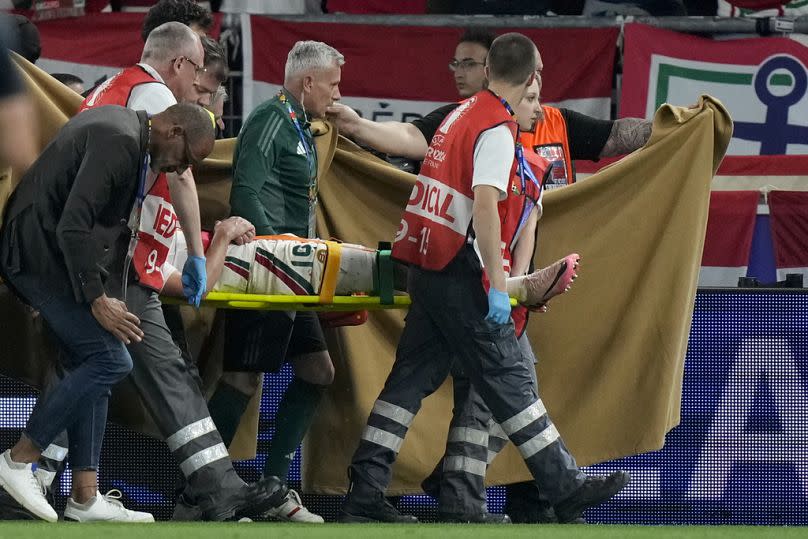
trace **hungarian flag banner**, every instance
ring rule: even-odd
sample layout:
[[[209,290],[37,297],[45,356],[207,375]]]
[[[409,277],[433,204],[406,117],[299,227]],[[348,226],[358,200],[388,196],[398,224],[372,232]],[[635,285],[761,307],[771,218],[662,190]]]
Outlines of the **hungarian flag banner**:
[[[442,105],[459,100],[452,73],[448,67],[463,29],[455,27],[393,26],[367,24],[311,23],[294,22],[260,16],[242,15],[242,29],[244,40],[244,117],[259,104],[275,95],[283,83],[285,65],[288,52],[298,40],[324,41],[346,56],[340,86],[342,102],[358,110],[366,119],[407,121],[427,113]],[[533,39],[540,51],[544,62],[542,98],[545,103],[566,107],[604,119],[609,117],[615,47],[618,36],[618,28],[554,29],[521,29],[514,29]],[[497,33],[504,33],[509,29],[497,29]]]
[[[771,229],[778,280],[784,280],[787,274],[797,273],[803,275],[804,285],[808,287],[808,192],[790,191],[771,191],[768,196],[769,201]]]
[[[808,153],[808,42],[804,36],[717,40],[681,34],[638,24],[630,24],[625,27],[624,66],[620,111],[622,117],[651,117],[660,104],[667,102],[678,105],[694,104],[702,93],[720,99],[730,112],[734,122],[734,133],[728,151],[728,155],[772,155]]]
[[[746,276],[748,267],[758,205],[759,193],[755,191],[711,191],[710,207],[699,279],[699,286],[737,286],[739,277]]]
[[[144,13],[95,13],[76,18],[39,21],[36,25],[40,33],[42,53],[36,65],[48,73],[70,73],[84,80],[85,89],[91,88],[99,81],[112,76],[122,69],[138,62],[143,48],[143,42],[140,35],[141,25],[144,17]]]
[[[772,265],[777,267],[776,279],[783,280],[786,273],[804,273],[808,282],[808,205],[808,155],[787,155],[783,156],[726,156],[712,182],[710,209],[700,273],[699,286],[737,287],[739,277],[747,276],[750,268]],[[588,161],[576,161],[577,181],[582,181],[616,159],[610,158],[595,163]],[[772,242],[759,237],[757,245],[753,240],[756,234],[771,234]],[[768,193],[769,205],[761,204],[761,193]],[[792,191],[787,202],[780,202],[784,191]],[[643,178],[626,177],[623,181],[643,181]],[[771,282],[776,278],[773,274],[761,282]],[[775,261],[766,262],[772,255],[773,247]],[[787,209],[775,209],[778,203]]]
[[[42,50],[41,56],[36,65],[41,69],[49,73],[67,73],[75,75],[84,80],[85,89],[91,88],[99,82],[140,61],[144,43],[141,37],[141,27],[145,16],[143,12],[125,12],[123,13],[90,13],[82,17],[41,21],[35,23],[40,34]],[[218,35],[221,17],[217,14],[214,19],[213,36]]]

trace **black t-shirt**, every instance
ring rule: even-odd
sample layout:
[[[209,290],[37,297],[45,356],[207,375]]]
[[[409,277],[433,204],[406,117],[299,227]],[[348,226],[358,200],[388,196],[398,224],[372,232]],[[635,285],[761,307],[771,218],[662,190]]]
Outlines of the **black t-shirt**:
[[[459,106],[459,103],[450,103],[436,109],[425,116],[414,120],[411,123],[422,132],[423,135],[428,144],[429,144],[442,121],[456,108]]]
[[[612,120],[600,120],[562,107],[560,110],[566,121],[570,155],[572,159],[597,160],[610,135],[613,124]],[[457,107],[460,103],[450,103],[436,109],[425,116],[412,121],[413,125],[421,131],[427,141],[430,142],[440,124],[450,112]]]
[[[601,153],[609,137],[614,122],[610,120],[603,120],[591,117],[569,109],[559,108],[560,111],[566,122],[570,156],[574,160],[598,160]]]

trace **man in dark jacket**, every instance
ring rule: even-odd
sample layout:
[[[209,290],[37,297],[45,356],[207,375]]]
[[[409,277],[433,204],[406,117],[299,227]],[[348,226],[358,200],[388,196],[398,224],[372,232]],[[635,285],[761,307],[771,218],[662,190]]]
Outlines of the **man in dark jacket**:
[[[61,430],[69,430],[74,483],[65,518],[88,520],[150,521],[152,515],[127,510],[98,493],[96,473],[104,430],[110,388],[129,373],[133,364],[125,345],[140,341],[143,335],[138,320],[115,295],[107,280],[107,268],[126,266],[122,261],[109,260],[109,246],[104,244],[105,230],[120,228],[122,222],[132,225],[140,218],[138,209],[148,171],[180,172],[204,159],[213,148],[213,129],[208,113],[196,105],[176,105],[149,119],[147,114],[118,107],[106,107],[77,116],[66,124],[25,175],[9,202],[0,239],[0,275],[22,300],[38,310],[58,340],[67,362],[65,376],[56,382],[31,415],[20,440],[0,457],[0,485],[24,510],[40,520],[56,521],[57,515],[44,497],[30,467]]]

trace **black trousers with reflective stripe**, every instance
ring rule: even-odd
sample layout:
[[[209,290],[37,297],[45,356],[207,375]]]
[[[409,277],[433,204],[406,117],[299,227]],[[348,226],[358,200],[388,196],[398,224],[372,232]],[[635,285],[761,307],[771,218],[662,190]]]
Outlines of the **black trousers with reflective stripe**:
[[[474,473],[464,470],[448,470],[445,465],[446,459],[455,456],[473,456],[478,459],[481,454],[478,444],[468,441],[466,443],[449,439],[445,454],[431,474],[430,481],[439,481],[440,491],[438,510],[445,513],[467,514],[480,512],[485,509],[484,478]],[[460,362],[455,362],[451,369],[454,385],[454,396],[455,402],[450,431],[458,427],[467,427],[488,430],[491,413],[480,395],[471,384]],[[525,332],[517,341],[519,346],[521,359],[533,379],[534,385],[538,388],[534,362],[535,358]],[[560,438],[542,451],[560,452],[555,460],[565,465],[567,471],[577,471],[577,464]],[[489,459],[502,450],[506,441],[490,433],[485,458]],[[545,495],[538,493],[541,498]]]
[[[496,420],[501,424],[534,405],[539,398],[531,374],[521,358],[512,323],[500,326],[484,320],[488,310],[487,296],[481,282],[481,269],[475,253],[470,247],[463,250],[447,268],[439,273],[410,268],[409,288],[412,302],[398,348],[395,362],[379,398],[415,413],[420,409],[422,399],[435,391],[449,374],[452,358],[456,358]],[[529,456],[525,462],[544,493],[554,502],[565,498],[581,485],[585,477],[567,452],[552,450],[548,447]],[[362,439],[353,457],[350,469],[356,484],[349,496],[361,496],[364,487],[383,492],[389,486],[392,465],[397,452],[386,446]],[[523,425],[508,437],[518,446],[541,434],[547,426],[546,415]]]
[[[128,287],[126,304],[129,311],[139,318],[144,337],[141,342],[127,345],[133,360],[133,368],[128,378],[132,383],[164,439],[173,441],[172,453],[182,468],[188,484],[189,493],[194,496],[209,496],[223,487],[238,487],[244,484],[233,467],[229,456],[217,458],[221,453],[222,440],[215,426],[211,429],[206,420],[210,419],[206,401],[200,387],[194,366],[186,363],[167,326],[158,296],[155,291],[133,284]],[[66,433],[53,442],[67,448]]]

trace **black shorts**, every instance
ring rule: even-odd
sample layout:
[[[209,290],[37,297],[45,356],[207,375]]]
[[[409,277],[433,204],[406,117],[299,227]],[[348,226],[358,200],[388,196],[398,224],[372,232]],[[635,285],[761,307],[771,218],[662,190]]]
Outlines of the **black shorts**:
[[[230,310],[226,312],[225,319],[224,359],[223,366],[225,371],[273,372],[279,370],[286,361],[304,355],[327,350],[324,335],[316,312]]]

